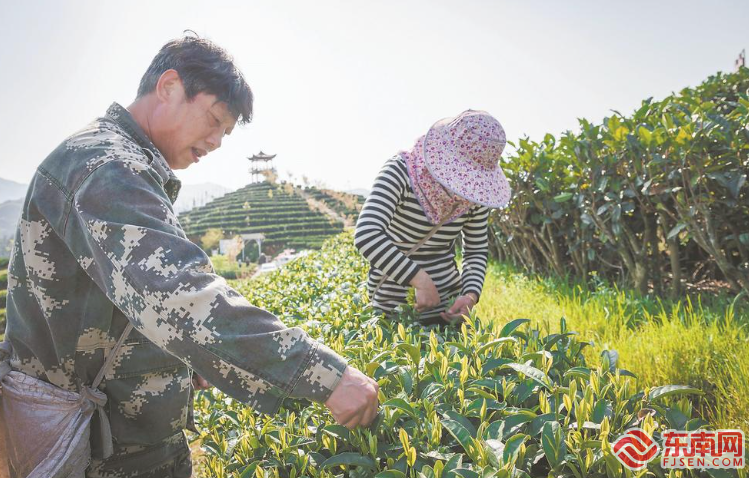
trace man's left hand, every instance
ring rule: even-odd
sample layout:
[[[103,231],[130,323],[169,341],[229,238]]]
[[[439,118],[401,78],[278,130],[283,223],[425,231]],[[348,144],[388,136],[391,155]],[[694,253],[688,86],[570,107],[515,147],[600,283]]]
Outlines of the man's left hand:
[[[192,383],[195,390],[206,390],[212,387],[210,383],[198,374],[194,372],[192,378]]]
[[[443,320],[450,322],[460,319],[463,315],[469,315],[471,310],[476,304],[478,299],[475,293],[471,292],[458,297],[450,309],[440,314]]]

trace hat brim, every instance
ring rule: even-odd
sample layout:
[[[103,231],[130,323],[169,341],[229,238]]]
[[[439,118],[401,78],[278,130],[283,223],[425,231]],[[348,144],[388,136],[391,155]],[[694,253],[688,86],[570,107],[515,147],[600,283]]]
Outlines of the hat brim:
[[[423,154],[427,168],[432,176],[443,186],[452,192],[474,203],[491,208],[503,208],[507,206],[511,197],[511,189],[509,183],[500,166],[487,170],[464,163],[464,168],[456,172],[453,158],[459,154],[457,150],[449,141],[440,142],[441,134],[454,118],[447,118],[437,122],[430,128],[425,137]],[[429,151],[430,146],[434,146],[438,153],[432,155]]]

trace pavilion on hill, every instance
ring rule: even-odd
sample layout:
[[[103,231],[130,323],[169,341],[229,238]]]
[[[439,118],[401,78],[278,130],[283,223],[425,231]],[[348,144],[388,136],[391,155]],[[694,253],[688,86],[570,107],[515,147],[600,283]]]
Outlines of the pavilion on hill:
[[[273,160],[276,156],[275,154],[271,155],[266,154],[261,151],[259,153],[247,158],[251,163],[250,174],[251,172],[251,181],[252,183],[263,181],[266,177],[266,173],[276,173],[276,169],[273,165]]]

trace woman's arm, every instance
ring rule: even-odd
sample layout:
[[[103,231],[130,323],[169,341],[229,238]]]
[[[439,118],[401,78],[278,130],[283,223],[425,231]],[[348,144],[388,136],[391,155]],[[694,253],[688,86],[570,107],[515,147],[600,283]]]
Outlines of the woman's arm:
[[[404,164],[396,157],[387,161],[375,180],[372,190],[365,203],[357,221],[355,235],[355,245],[364,257],[370,262],[371,266],[382,271],[392,280],[403,286],[407,286],[417,274],[420,269],[418,265],[399,250],[390,239],[386,231],[404,194],[408,187],[408,179]]]
[[[472,210],[471,215],[462,230],[463,250],[462,294],[474,293],[477,302],[481,294],[485,277],[488,259],[488,224],[489,208],[481,206]]]
[[[452,307],[441,314],[443,320],[451,322],[463,315],[468,315],[479,299],[482,289],[485,276],[488,258],[488,219],[489,209],[482,206],[471,210],[470,215],[461,232],[463,245],[463,269],[461,277],[462,283],[461,294],[456,299]]]

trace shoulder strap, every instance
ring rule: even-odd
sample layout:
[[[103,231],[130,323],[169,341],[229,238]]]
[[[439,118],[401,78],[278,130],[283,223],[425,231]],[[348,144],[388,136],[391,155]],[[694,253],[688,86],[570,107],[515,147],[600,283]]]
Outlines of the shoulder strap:
[[[108,372],[118,351],[133,328],[133,324],[128,319],[128,324],[116,343],[112,348],[105,361],[105,362],[95,378],[90,388],[97,389],[103,379],[104,375]]]
[[[406,257],[410,256],[426,243],[430,239],[436,234],[436,233],[448,220],[457,207],[458,204],[454,205],[451,213],[447,215],[445,219],[433,227],[422,239],[409,249],[405,254]],[[378,283],[372,295],[371,299],[374,299],[377,293],[386,280],[387,280],[388,276],[383,272],[383,276]]]
[[[95,408],[99,415],[100,436],[102,447],[102,455],[104,460],[113,454],[113,440],[110,423],[108,416],[105,412],[104,407],[107,401],[107,396],[101,391],[98,388],[104,376],[110,369],[117,353],[133,328],[133,324],[128,320],[127,325],[116,343],[111,349],[102,367],[99,371],[90,387],[86,386],[82,387],[81,392],[81,397],[89,400],[94,404]]]

